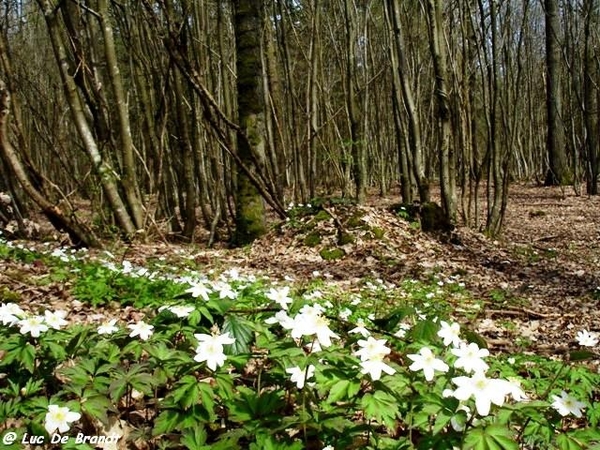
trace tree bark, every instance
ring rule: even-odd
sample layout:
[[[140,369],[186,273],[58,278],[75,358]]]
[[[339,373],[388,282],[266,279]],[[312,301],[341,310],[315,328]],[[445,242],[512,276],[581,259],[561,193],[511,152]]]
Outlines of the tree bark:
[[[442,201],[442,207],[447,218],[453,224],[456,220],[456,201],[455,158],[454,151],[451,144],[452,132],[450,103],[448,98],[449,92],[447,78],[448,74],[444,25],[441,0],[427,0],[427,6],[429,29],[429,43],[432,56],[435,79],[436,113],[438,124],[438,133],[439,139],[438,146],[440,182]]]
[[[561,55],[559,9],[557,0],[545,0],[545,27],[546,49],[547,88],[546,97],[547,121],[547,148],[549,165],[546,175],[545,186],[562,185],[569,182],[569,175],[566,152],[565,135],[562,117],[562,91],[560,69]]]
[[[122,184],[127,204],[131,212],[131,217],[135,226],[139,230],[144,229],[144,209],[140,198],[135,169],[134,147],[129,118],[129,114],[125,91],[119,69],[112,27],[109,17],[107,0],[98,0],[99,18],[102,30],[107,70],[114,97],[117,114],[120,146],[123,162],[123,169]]]
[[[265,119],[262,71],[261,62],[261,34],[263,14],[261,8],[261,3],[253,0],[235,0],[234,29],[236,46],[238,114],[240,130],[238,134],[238,155],[242,162],[251,168],[256,166],[256,160],[265,156]],[[236,202],[236,225],[234,241],[238,246],[248,244],[266,232],[264,203],[259,191],[245,172],[238,170],[237,177]]]
[[[350,143],[352,159],[352,169],[355,187],[355,196],[358,203],[364,202],[366,195],[366,161],[364,139],[364,135],[361,124],[360,112],[358,104],[358,91],[356,87],[356,43],[358,36],[356,30],[356,14],[352,14],[353,5],[351,4],[352,0],[345,0],[344,5],[346,28],[347,63],[346,70],[346,90],[345,94],[350,128]]]
[[[586,186],[588,195],[599,195],[598,187],[600,172],[600,160],[599,137],[600,132],[599,121],[599,98],[600,92],[598,88],[599,77],[597,48],[594,44],[592,33],[598,26],[598,10],[599,6],[597,0],[584,0],[585,23],[584,28],[584,37],[585,41],[584,48],[583,98],[585,137],[585,151],[587,159],[586,170]]]
[[[386,0],[386,12],[388,12],[393,42],[390,46],[390,52],[393,74],[393,84],[397,103],[403,105],[407,115],[408,126],[407,126],[409,150],[412,158],[406,158],[410,166],[409,169],[416,180],[420,203],[430,202],[430,183],[425,172],[421,134],[421,127],[418,113],[416,107],[413,92],[408,75],[409,69],[404,50],[404,40],[400,21],[399,0]]]
[[[67,55],[63,45],[57,23],[56,12],[48,0],[37,0],[40,7],[44,14],[50,37],[64,87],[64,91],[75,126],[91,161],[98,176],[109,203],[119,225],[124,232],[131,237],[135,234],[136,228],[119,193],[112,167],[103,159],[85,116],[84,110],[77,92],[77,88],[73,78],[69,71]]]

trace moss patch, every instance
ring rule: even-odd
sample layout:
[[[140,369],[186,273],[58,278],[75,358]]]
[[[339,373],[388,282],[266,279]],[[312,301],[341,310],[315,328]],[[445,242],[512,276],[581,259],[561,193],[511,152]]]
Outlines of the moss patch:
[[[386,232],[381,228],[377,227],[373,227],[371,231],[372,231],[373,237],[378,240],[384,239],[383,238]]]
[[[352,234],[345,232],[343,232],[339,238],[339,240],[338,244],[341,245],[351,244],[355,242],[355,238]]]
[[[332,260],[340,259],[344,257],[346,253],[343,249],[337,248],[323,248],[319,253],[322,258],[327,261]]]
[[[0,300],[2,300],[2,302],[12,303],[16,303],[20,301],[21,297],[19,294],[13,291],[6,287],[4,287],[0,292]]]
[[[320,234],[316,232],[312,232],[305,237],[303,242],[305,246],[312,247],[314,247],[320,244],[322,239]]]
[[[321,210],[314,216],[313,220],[317,222],[318,222],[331,219],[331,217],[329,213],[328,214],[325,210]]]
[[[347,226],[347,227],[352,228],[356,228],[361,227],[362,224],[363,226],[363,219],[362,221],[363,214],[360,212],[356,213],[355,213],[348,219]]]

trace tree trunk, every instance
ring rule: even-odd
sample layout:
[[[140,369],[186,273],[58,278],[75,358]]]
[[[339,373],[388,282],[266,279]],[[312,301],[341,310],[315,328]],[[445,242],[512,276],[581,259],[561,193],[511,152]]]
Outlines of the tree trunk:
[[[12,171],[23,189],[29,196],[41,209],[48,219],[57,230],[61,232],[67,232],[74,246],[100,247],[100,243],[88,227],[80,223],[72,211],[65,213],[57,206],[48,201],[32,184],[16,152],[9,141],[8,132],[8,120],[10,109],[10,93],[1,79],[0,82],[0,151],[2,154],[2,159],[8,163]]]
[[[261,8],[261,3],[253,0],[235,0],[235,8],[234,25],[236,48],[238,113],[240,130],[237,141],[239,159],[250,168],[255,167],[257,158],[264,158],[265,146],[264,136],[265,130],[265,120],[263,88],[261,61],[261,34],[263,14]],[[264,202],[259,192],[245,172],[238,170],[237,177],[236,202],[236,227],[234,241],[236,245],[244,245],[263,235],[266,231]]]
[[[65,49],[62,43],[55,10],[48,0],[38,0],[39,5],[44,14],[57,63],[64,86],[64,91],[75,126],[97,174],[110,205],[120,227],[127,235],[131,236],[135,235],[136,228],[119,193],[113,169],[102,157],[96,141],[85,116],[84,109],[77,91],[77,87],[72,76],[69,72],[68,61]]]
[[[404,48],[404,41],[400,21],[399,0],[388,0],[386,2],[393,42],[390,46],[390,58],[392,63],[394,92],[399,109],[402,103],[407,115],[408,124],[407,129],[409,150],[412,157],[407,159],[411,166],[409,169],[412,173],[416,181],[421,203],[430,202],[430,184],[425,172],[421,134],[421,127],[408,74],[409,69],[406,59]]]
[[[108,76],[113,91],[118,120],[119,138],[123,164],[122,186],[133,223],[138,230],[144,230],[144,210],[140,198],[135,169],[134,146],[132,137],[125,91],[119,69],[112,27],[109,17],[107,0],[98,0],[99,19],[101,24],[104,43],[104,47]]]
[[[547,148],[549,165],[546,175],[545,186],[562,185],[569,182],[569,174],[567,162],[565,138],[562,116],[562,90],[560,76],[561,49],[560,40],[560,28],[558,0],[545,0],[545,25],[546,49],[547,88],[546,97],[547,121]]]
[[[358,203],[364,202],[366,195],[366,165],[364,145],[364,134],[361,126],[360,113],[358,103],[358,92],[356,86],[356,42],[358,38],[356,30],[356,15],[351,11],[354,7],[351,3],[352,0],[345,0],[344,6],[345,12],[347,45],[346,88],[346,103],[348,111],[348,117],[350,125],[350,143],[352,159],[352,169],[355,187],[355,196]]]
[[[585,35],[584,54],[584,64],[583,97],[585,136],[585,150],[587,158],[586,172],[587,176],[587,193],[590,195],[599,195],[598,185],[600,173],[600,161],[599,136],[600,131],[599,124],[599,106],[598,97],[600,92],[598,88],[599,77],[598,64],[598,56],[596,48],[593,41],[592,30],[597,30],[598,24],[598,10],[599,6],[597,0],[584,0],[584,6],[585,22],[584,31]]]
[[[437,101],[436,116],[438,122],[439,168],[442,203],[442,207],[447,218],[453,224],[456,220],[456,204],[455,155],[451,144],[452,128],[450,117],[451,111],[448,97],[449,93],[447,78],[448,74],[447,67],[446,44],[441,0],[428,0],[427,5],[429,28],[429,40],[435,77],[435,93]]]

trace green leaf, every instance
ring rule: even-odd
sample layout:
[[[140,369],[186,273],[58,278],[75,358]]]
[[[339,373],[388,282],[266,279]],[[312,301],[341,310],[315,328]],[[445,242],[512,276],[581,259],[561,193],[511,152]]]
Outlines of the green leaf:
[[[201,403],[204,407],[213,421],[216,416],[214,412],[215,402],[215,393],[212,387],[207,383],[198,382],[197,387],[200,397]]]
[[[108,417],[107,415],[108,411],[116,411],[111,401],[107,397],[100,395],[95,395],[97,396],[90,397],[83,400],[81,404],[81,409],[88,414],[93,417],[101,421],[103,424],[108,425]]]
[[[61,345],[55,342],[46,341],[45,343],[44,341],[44,346],[48,349],[53,359],[58,361],[62,361],[67,358],[66,357],[67,353],[63,345]]]
[[[118,403],[125,393],[126,393],[128,385],[127,386],[127,381],[123,376],[118,377],[111,382],[109,389],[110,396],[113,402]]]
[[[221,435],[216,443],[211,443],[211,450],[237,450],[242,448],[239,444],[239,440],[248,436],[249,432],[243,429],[238,428],[227,432]]]
[[[106,361],[113,364],[119,362],[121,359],[121,348],[112,342],[108,341],[100,341],[93,348],[90,353],[98,359],[101,360]]]
[[[31,373],[33,373],[35,369],[35,355],[36,357],[35,347],[28,342],[25,346],[20,349],[19,354],[19,359],[26,370],[27,370]]]
[[[185,445],[188,450],[207,450],[212,447],[205,445],[207,438],[207,434],[205,429],[203,425],[196,425],[193,430],[186,430],[181,440],[181,444]]]
[[[199,381],[194,376],[186,375],[175,385],[171,394],[176,402],[180,404],[184,409],[188,409],[192,405],[198,402],[200,395]]]
[[[86,443],[76,443],[76,439],[70,438],[65,444],[61,444],[61,449],[70,450],[96,450],[91,446]]]
[[[329,403],[333,403],[341,400],[347,397],[348,393],[348,386],[351,382],[348,380],[340,380],[333,385],[329,393],[329,395],[326,401]]]
[[[414,341],[425,342],[432,342],[436,340],[437,333],[439,328],[437,324],[427,318],[426,320],[422,320],[416,323],[410,331],[410,336]]]
[[[568,434],[562,434],[557,437],[556,442],[559,450],[582,450],[585,448],[581,442],[577,440],[572,436]]]
[[[468,450],[519,450],[519,446],[511,432],[506,427],[495,425],[491,425],[485,428],[473,428],[468,430],[465,439],[463,449]]]
[[[148,373],[138,373],[130,378],[129,381],[132,387],[137,390],[146,394],[151,394],[155,385],[156,385],[156,381],[152,374]]]
[[[367,419],[374,418],[379,422],[383,423],[390,428],[395,427],[395,420],[399,413],[398,405],[396,399],[391,395],[382,391],[376,391],[373,393],[368,393],[363,396],[360,403]]]
[[[234,380],[232,376],[228,374],[223,374],[217,373],[215,375],[216,385],[216,389],[218,396],[224,399],[229,400],[235,397],[233,388]]]
[[[339,380],[333,384],[329,392],[326,402],[328,403],[332,403],[348,399],[353,399],[356,395],[360,389],[360,380],[350,380],[343,379]]]
[[[198,306],[197,309],[198,314],[199,314],[197,318],[193,312],[189,317],[189,321],[191,325],[196,325],[201,322],[200,321],[201,319],[200,315],[206,318],[209,322],[210,323],[214,323],[215,321],[212,314],[210,312],[207,307],[203,306]]]
[[[571,351],[569,354],[569,360],[572,362],[581,361],[598,358],[599,355],[591,351],[587,350],[574,350],[576,351]]]
[[[467,329],[462,332],[469,343],[476,343],[479,348],[488,348],[488,346],[487,342],[483,336],[471,330]]]
[[[222,333],[228,332],[235,339],[235,343],[229,346],[231,353],[235,355],[243,353],[248,353],[250,350],[249,345],[252,341],[253,337],[253,330],[250,322],[246,320],[233,315],[228,315],[225,320],[222,327]]]
[[[156,419],[154,423],[154,427],[152,431],[153,435],[156,436],[163,434],[169,433],[176,429],[181,420],[181,416],[179,412],[171,409],[167,409],[162,411]]]
[[[160,342],[149,345],[145,345],[144,347],[147,352],[154,358],[159,361],[164,362],[170,360],[174,358],[173,351],[167,347],[165,343]]]
[[[74,355],[79,348],[87,341],[88,335],[90,331],[89,328],[83,328],[74,335],[68,343],[65,348],[66,353],[70,355]]]
[[[395,310],[389,315],[384,318],[380,318],[373,320],[373,323],[379,328],[390,332],[397,331],[397,327],[400,322],[405,318],[413,314],[414,314],[414,308],[410,307],[403,307]]]
[[[256,433],[256,442],[250,445],[249,450],[301,450],[304,448],[303,443],[299,441],[295,441],[294,443],[290,443],[283,441],[279,441],[272,435],[264,431]]]
[[[449,424],[451,420],[455,415],[445,410],[441,410],[435,417],[435,421],[434,426],[432,431],[434,435],[439,433]]]

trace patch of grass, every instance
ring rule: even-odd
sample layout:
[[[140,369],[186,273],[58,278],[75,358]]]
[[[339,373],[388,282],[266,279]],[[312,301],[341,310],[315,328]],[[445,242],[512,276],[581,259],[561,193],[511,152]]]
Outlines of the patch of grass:
[[[352,215],[348,220],[346,225],[350,228],[356,228],[361,227],[364,223],[362,219],[363,218],[363,214],[359,212],[356,212],[352,214]]]
[[[176,284],[169,280],[163,279],[150,279],[144,276],[133,276],[115,271],[98,264],[87,264],[82,266],[73,283],[73,295],[80,301],[91,304],[93,306],[104,305],[114,302],[124,305],[132,305],[139,308],[162,305],[165,299],[170,299],[182,294],[185,286]]]
[[[509,320],[503,320],[498,323],[498,324],[506,330],[510,332],[515,332],[517,329],[517,327],[514,322],[513,322]]]

